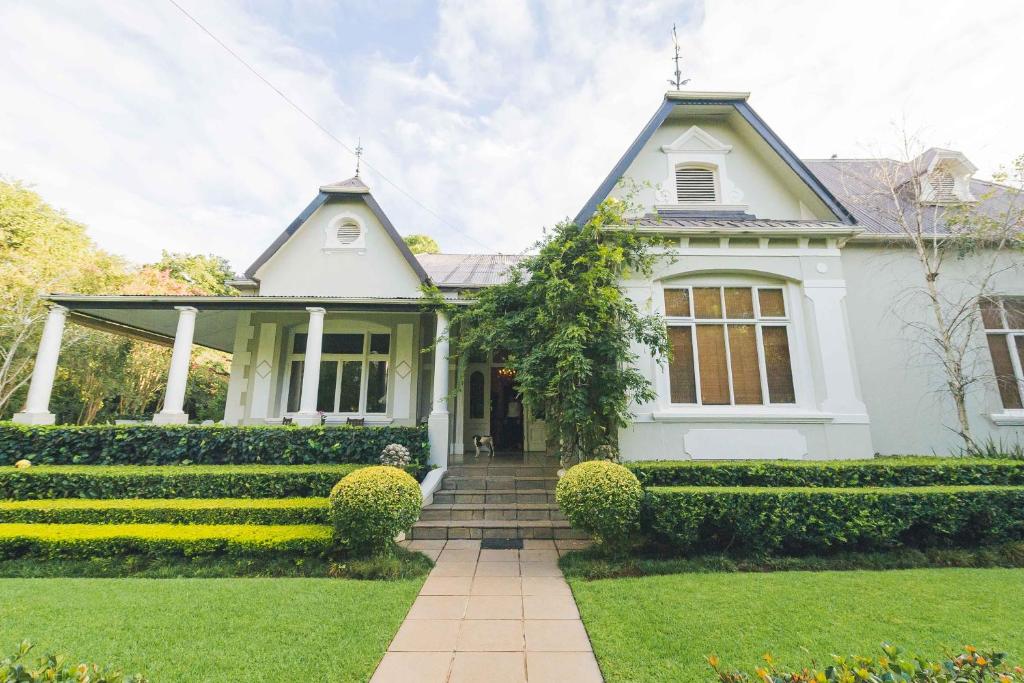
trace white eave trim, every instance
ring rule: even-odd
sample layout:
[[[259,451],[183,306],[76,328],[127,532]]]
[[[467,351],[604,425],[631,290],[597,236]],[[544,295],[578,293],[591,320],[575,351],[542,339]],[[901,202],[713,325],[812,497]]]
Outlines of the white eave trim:
[[[720,92],[710,91],[668,91],[665,96],[667,100],[676,101],[701,100],[730,100],[743,101],[748,100],[751,92],[729,91]]]

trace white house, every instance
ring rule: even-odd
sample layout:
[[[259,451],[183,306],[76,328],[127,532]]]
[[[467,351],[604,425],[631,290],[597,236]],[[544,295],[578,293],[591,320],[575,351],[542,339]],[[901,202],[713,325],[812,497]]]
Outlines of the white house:
[[[642,350],[640,367],[658,390],[653,404],[634,406],[635,423],[619,435],[623,458],[850,458],[882,453],[946,453],[956,447],[952,408],[935,394],[942,377],[920,360],[902,320],[892,314],[892,302],[921,277],[910,249],[871,201],[881,192],[864,170],[888,160],[800,161],[751,108],[744,93],[669,92],[656,113],[578,215],[584,221],[603,199],[623,192],[622,178],[636,185],[642,210],[630,220],[632,228],[672,239],[651,278],[623,281],[624,290],[645,310],[664,315],[675,355],[671,364],[658,364]],[[446,317],[423,307],[420,286],[430,281],[454,302],[470,304],[460,293],[499,282],[517,257],[445,254],[413,256],[366,185],[357,178],[326,186],[243,275],[234,282],[242,297],[96,296],[54,294],[25,409],[14,418],[25,423],[53,422],[48,407],[64,320],[174,346],[164,405],[155,423],[187,422],[182,410],[190,347],[195,343],[234,354],[224,422],[231,424],[313,423],[361,420],[366,424],[429,424],[433,462],[444,467],[449,453],[463,453],[473,434],[495,434],[502,449],[546,450],[545,420],[522,409],[499,350],[472,361],[453,406],[446,400],[456,373],[447,360]],[[1024,422],[1024,256],[1009,257],[995,281],[999,295],[985,312],[991,380],[971,393],[970,412],[976,436],[1012,443],[1022,440]],[[938,205],[1006,191],[971,177],[976,168],[959,152],[932,150],[905,171],[923,174],[923,184]],[[970,256],[950,266],[970,274]]]

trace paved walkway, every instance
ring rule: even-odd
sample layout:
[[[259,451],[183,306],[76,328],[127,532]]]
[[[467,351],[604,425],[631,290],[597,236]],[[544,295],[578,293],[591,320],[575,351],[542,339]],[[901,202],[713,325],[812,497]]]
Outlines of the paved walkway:
[[[371,681],[376,683],[599,683],[603,680],[570,590],[557,565],[558,552],[582,547],[582,541],[526,540],[524,550],[481,550],[479,540],[423,541],[406,542],[408,549],[422,551],[437,562]]]

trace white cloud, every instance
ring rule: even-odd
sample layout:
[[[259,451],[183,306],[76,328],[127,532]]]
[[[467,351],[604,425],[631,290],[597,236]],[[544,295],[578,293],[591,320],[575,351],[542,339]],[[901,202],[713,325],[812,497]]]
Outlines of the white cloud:
[[[447,2],[440,5],[420,54],[401,62],[385,59],[385,50],[346,50],[346,30],[322,24],[332,11],[319,0],[300,0],[281,12],[288,26],[275,27],[242,4],[187,2],[189,11],[351,147],[360,135],[371,165],[364,176],[401,232],[432,232],[449,251],[522,250],[540,235],[540,228],[576,212],[657,107],[671,72],[669,26],[678,21],[693,88],[751,90],[754,107],[799,154],[857,156],[895,141],[892,123],[905,117],[931,144],[961,148],[986,174],[1024,149],[1024,131],[1015,123],[1024,92],[1013,87],[1017,42],[1024,26],[1015,2],[982,0],[971,5],[869,0],[851,3],[716,0],[707,7],[686,2]],[[101,245],[139,260],[155,258],[161,248],[222,253],[244,268],[310,200],[319,184],[351,176],[352,159],[167,3],[85,3],[67,0],[46,5],[16,2],[0,5],[0,84],[0,173],[32,182],[46,198],[86,223]],[[380,171],[458,228],[440,222],[381,179]],[[319,36],[336,51],[328,54],[286,36]],[[389,40],[410,41],[397,31]]]

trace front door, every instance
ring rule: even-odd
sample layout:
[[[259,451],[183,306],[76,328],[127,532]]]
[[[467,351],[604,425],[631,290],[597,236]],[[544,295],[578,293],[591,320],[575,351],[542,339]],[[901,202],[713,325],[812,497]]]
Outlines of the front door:
[[[465,379],[463,408],[464,412],[464,447],[466,453],[475,453],[473,437],[490,435],[490,365],[486,363],[471,363],[467,368]]]
[[[506,367],[492,365],[490,375],[490,433],[498,450],[505,451],[522,451],[524,447],[524,425],[523,404],[516,388],[514,374]]]

